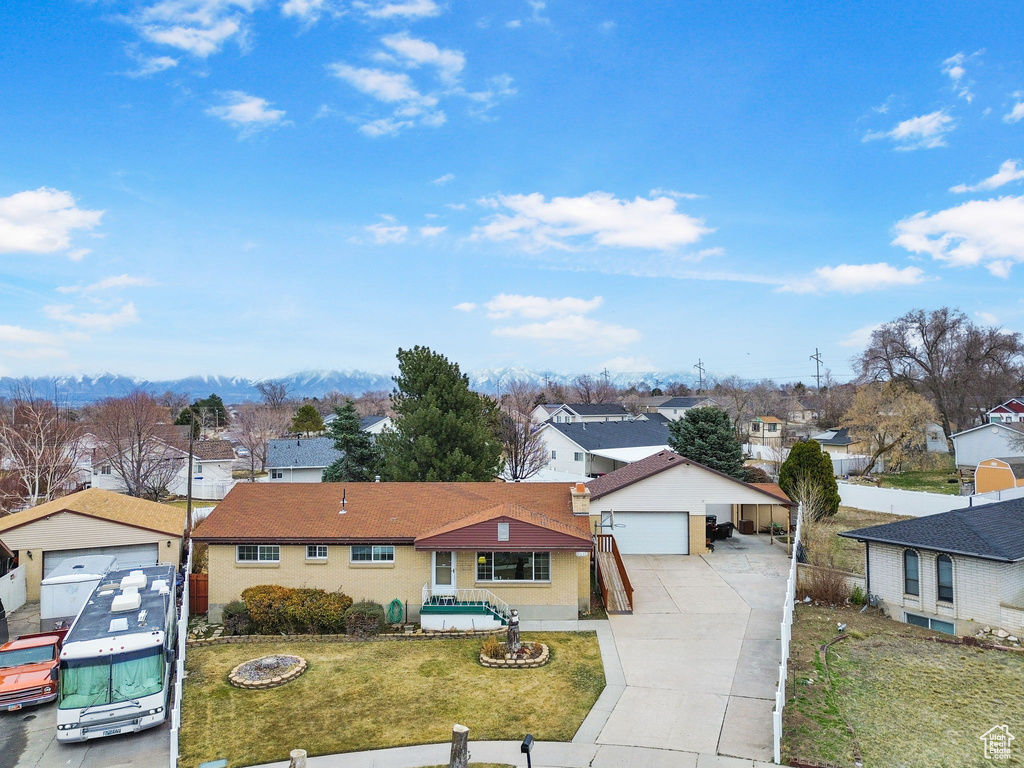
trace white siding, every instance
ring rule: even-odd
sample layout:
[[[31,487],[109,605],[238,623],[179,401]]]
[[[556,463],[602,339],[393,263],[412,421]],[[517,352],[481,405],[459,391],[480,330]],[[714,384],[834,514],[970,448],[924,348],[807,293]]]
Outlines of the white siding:
[[[956,462],[958,466],[974,468],[980,462],[986,459],[997,458],[1024,457],[1024,449],[1011,447],[1010,440],[1015,436],[1024,437],[1024,434],[1016,432],[1000,426],[991,425],[954,437],[953,439],[956,455]]]
[[[570,440],[557,430],[552,428],[546,428],[539,432],[550,457],[550,451],[556,451],[556,458],[548,461],[548,468],[555,471],[570,473],[577,475],[589,475],[586,452],[575,443]],[[584,453],[584,462],[575,461],[574,453]]]
[[[292,468],[286,467],[275,470],[283,474],[283,478],[274,478],[274,469],[268,468],[268,481],[278,483],[317,483],[322,482],[322,476],[325,468]]]

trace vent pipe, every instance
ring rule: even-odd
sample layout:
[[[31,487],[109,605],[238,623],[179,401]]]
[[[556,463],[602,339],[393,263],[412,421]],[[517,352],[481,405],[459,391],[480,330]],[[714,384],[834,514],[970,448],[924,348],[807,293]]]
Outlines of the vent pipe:
[[[339,514],[346,514],[347,494],[347,489],[343,489],[343,498],[341,502],[341,509]]]

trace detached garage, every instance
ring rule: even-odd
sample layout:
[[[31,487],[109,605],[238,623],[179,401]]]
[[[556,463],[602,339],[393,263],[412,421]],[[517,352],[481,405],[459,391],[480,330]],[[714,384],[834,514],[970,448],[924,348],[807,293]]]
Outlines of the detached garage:
[[[185,521],[185,510],[104,490],[92,488],[0,519],[0,542],[17,554],[19,565],[26,565],[26,582],[27,600],[39,600],[40,581],[48,576],[63,562],[71,558],[94,555],[109,555],[117,558],[119,568],[136,567],[161,563],[179,565]]]
[[[620,552],[624,554],[689,554],[689,514],[685,512],[620,512],[613,514],[613,534]]]

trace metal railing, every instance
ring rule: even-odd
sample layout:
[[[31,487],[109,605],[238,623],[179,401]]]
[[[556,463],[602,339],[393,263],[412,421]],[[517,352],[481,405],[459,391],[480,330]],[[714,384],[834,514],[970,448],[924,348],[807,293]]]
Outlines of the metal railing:
[[[610,553],[613,558],[627,603],[626,610],[609,610],[608,593],[608,586],[602,572],[600,565],[601,558],[597,558],[596,570],[604,604],[606,609],[609,613],[632,613],[633,603],[633,588],[629,579],[625,566],[613,535],[609,534],[598,534],[594,537],[596,553]]]
[[[191,573],[193,552],[193,545],[190,539],[184,575],[182,597],[177,620],[177,653],[173,704],[171,708],[170,761],[170,768],[177,768],[179,752],[179,735],[181,720],[181,706],[183,687],[185,676],[185,660],[188,631],[189,603],[189,577]]]
[[[433,589],[429,583],[425,583],[422,589],[422,605],[478,605],[487,608],[497,616],[506,620],[510,617],[510,606],[503,600],[487,589],[478,588],[460,589],[451,590],[447,589]]]
[[[786,590],[786,594],[780,631],[781,641],[781,651],[775,703],[772,714],[773,728],[773,755],[775,764],[781,764],[781,746],[783,715],[786,699],[786,687],[796,592],[797,574],[797,557],[801,536],[803,515],[801,506],[798,510],[796,528],[794,534]]]

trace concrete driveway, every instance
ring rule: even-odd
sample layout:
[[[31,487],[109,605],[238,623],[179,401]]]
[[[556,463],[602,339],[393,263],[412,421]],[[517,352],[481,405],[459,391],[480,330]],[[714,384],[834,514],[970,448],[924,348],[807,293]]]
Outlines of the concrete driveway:
[[[611,628],[627,685],[598,737],[597,744],[629,745],[767,761],[772,760],[772,711],[779,654],[779,634],[788,562],[785,546],[770,546],[767,537],[734,535],[732,539],[716,542],[716,552],[703,556],[623,556],[634,591],[634,614],[610,616]]]

